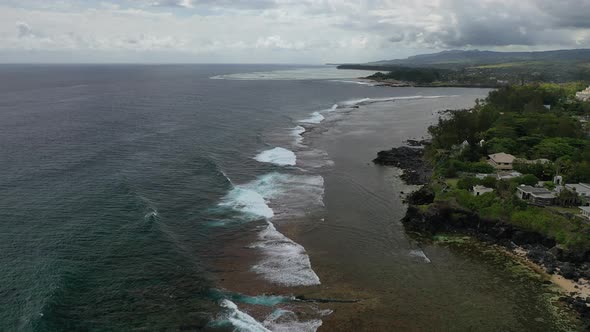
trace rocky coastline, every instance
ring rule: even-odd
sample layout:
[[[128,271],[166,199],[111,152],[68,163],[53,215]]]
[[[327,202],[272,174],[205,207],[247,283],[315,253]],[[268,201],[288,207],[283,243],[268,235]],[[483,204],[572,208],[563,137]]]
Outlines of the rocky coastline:
[[[458,234],[470,236],[489,244],[498,246],[519,257],[537,266],[549,276],[561,276],[573,286],[559,299],[577,311],[587,327],[590,329],[590,250],[566,250],[558,245],[555,240],[536,232],[526,230],[501,220],[497,220],[481,218],[478,214],[447,202],[434,202],[435,194],[429,185],[432,175],[432,168],[424,157],[424,150],[420,148],[403,146],[380,152],[373,162],[380,165],[394,166],[403,170],[402,179],[408,184],[424,186],[405,197],[408,208],[402,223],[407,231],[418,235],[431,237],[437,234]],[[424,145],[422,141],[411,141],[410,145]]]
[[[426,184],[430,179],[432,175],[432,169],[424,160],[424,149],[417,147],[402,146],[388,150],[378,152],[378,156],[372,161],[376,164],[388,166],[394,166],[404,171],[401,177],[407,184],[414,185],[419,185]],[[409,144],[413,146],[421,145],[420,141],[411,140]]]

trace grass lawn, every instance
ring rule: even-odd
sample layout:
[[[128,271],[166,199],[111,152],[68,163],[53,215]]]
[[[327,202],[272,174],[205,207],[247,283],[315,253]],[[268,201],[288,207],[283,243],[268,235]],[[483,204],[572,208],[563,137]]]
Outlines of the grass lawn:
[[[459,178],[447,178],[449,179],[445,179],[445,181],[450,188],[457,188],[457,183],[459,180]]]
[[[549,209],[559,212],[564,213],[570,213],[576,215],[576,214],[580,214],[580,210],[576,207],[564,207],[554,206],[550,206],[546,208]]]

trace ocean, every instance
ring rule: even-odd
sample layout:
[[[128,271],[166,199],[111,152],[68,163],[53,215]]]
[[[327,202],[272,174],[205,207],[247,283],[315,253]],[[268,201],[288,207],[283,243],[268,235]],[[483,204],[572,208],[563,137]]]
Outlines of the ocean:
[[[148,330],[276,331],[387,330],[569,330],[578,326],[565,310],[554,304],[555,293],[517,265],[474,244],[469,249],[420,244],[407,235],[399,221],[405,210],[399,191],[409,191],[395,169],[376,166],[370,162],[379,150],[401,145],[406,138],[421,138],[443,109],[468,107],[488,93],[486,89],[420,88],[389,88],[354,79],[367,74],[328,67],[263,65],[1,65],[0,74],[0,331],[113,331]]]

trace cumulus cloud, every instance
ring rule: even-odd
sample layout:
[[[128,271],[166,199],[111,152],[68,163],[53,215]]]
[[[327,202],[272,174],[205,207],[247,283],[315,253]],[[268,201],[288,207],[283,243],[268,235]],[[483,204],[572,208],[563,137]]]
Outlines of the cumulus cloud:
[[[16,22],[17,34],[19,38],[31,37],[35,35],[32,29],[27,23],[19,21],[20,22]]]
[[[313,62],[365,61],[401,57],[429,51],[458,48],[488,48],[497,50],[575,48],[590,47],[590,0],[413,0],[278,0],[132,0],[92,2],[77,0],[61,1],[59,6],[39,0],[10,1],[0,6],[0,41],[4,49],[16,54],[23,50],[76,52],[100,51],[135,56],[141,52],[161,52],[185,55],[184,61]]]

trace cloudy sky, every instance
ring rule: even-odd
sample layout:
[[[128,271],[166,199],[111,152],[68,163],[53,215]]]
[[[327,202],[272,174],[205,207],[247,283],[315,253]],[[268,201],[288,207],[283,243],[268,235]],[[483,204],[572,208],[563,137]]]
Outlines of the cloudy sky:
[[[590,48],[590,0],[118,0],[0,0],[0,62],[214,62],[237,63],[301,63],[358,62],[405,57],[409,55],[448,49],[538,50],[568,48]]]

